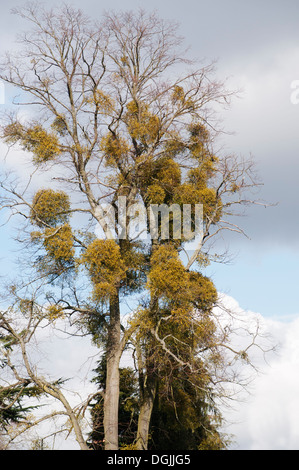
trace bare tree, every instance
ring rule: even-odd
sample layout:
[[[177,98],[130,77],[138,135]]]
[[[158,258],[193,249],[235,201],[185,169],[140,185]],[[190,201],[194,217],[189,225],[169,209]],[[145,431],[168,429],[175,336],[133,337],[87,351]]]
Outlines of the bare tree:
[[[20,420],[14,432],[6,445],[18,436],[27,430],[39,424],[43,421],[52,419],[56,416],[65,416],[70,422],[81,450],[89,450],[82,432],[80,420],[81,416],[79,409],[82,404],[77,408],[72,407],[62,390],[59,378],[55,381],[46,378],[38,369],[37,364],[38,360],[30,358],[30,352],[38,334],[49,323],[51,314],[46,307],[40,307],[34,298],[22,298],[14,291],[15,302],[6,310],[0,313],[1,358],[4,371],[1,388],[1,393],[11,390],[19,389],[19,395],[20,397],[24,388],[33,387],[32,396],[38,397],[42,395],[52,398],[62,405],[62,411],[52,411],[47,415],[35,420],[32,418]],[[13,402],[8,406],[13,406]]]

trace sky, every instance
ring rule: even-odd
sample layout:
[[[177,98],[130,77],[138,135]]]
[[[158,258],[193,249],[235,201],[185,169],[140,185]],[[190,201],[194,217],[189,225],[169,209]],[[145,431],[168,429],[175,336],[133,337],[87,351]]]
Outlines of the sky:
[[[256,382],[255,394],[250,403],[237,412],[243,424],[235,426],[239,445],[248,448],[276,447],[281,448],[291,445],[299,449],[299,430],[295,420],[299,413],[298,389],[299,385],[298,368],[299,346],[299,313],[297,289],[299,275],[299,212],[297,204],[299,199],[299,105],[296,101],[295,89],[291,87],[299,77],[299,4],[296,0],[272,1],[259,1],[215,0],[211,2],[202,1],[154,0],[150,2],[143,0],[85,0],[83,5],[79,0],[70,0],[70,4],[83,8],[85,13],[93,18],[100,17],[104,10],[135,10],[140,7],[150,11],[155,10],[163,18],[177,21],[191,56],[208,61],[216,60],[216,75],[221,80],[227,79],[228,88],[240,90],[239,96],[233,100],[230,109],[223,112],[223,124],[229,133],[222,137],[226,151],[245,157],[253,156],[262,182],[259,197],[269,203],[270,207],[257,206],[250,208],[240,222],[248,237],[230,236],[227,240],[232,257],[231,264],[212,264],[207,272],[213,279],[218,290],[233,299],[242,310],[261,315],[270,330],[282,342],[281,355],[273,357],[270,368]],[[0,54],[10,48],[17,33],[24,27],[19,18],[10,14],[10,9],[25,4],[22,0],[1,1],[0,32]],[[1,254],[5,260],[8,233],[2,232]],[[47,0],[46,6],[57,5],[53,0]]]

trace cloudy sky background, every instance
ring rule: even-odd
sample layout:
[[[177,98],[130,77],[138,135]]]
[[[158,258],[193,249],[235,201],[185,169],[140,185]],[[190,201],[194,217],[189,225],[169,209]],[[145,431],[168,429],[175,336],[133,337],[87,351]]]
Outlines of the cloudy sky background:
[[[134,9],[141,7],[147,10],[155,9],[162,18],[178,21],[191,56],[211,60],[217,60],[217,77],[221,80],[228,79],[227,83],[230,88],[242,90],[240,98],[233,100],[231,108],[223,114],[225,128],[235,134],[226,136],[223,142],[228,151],[247,157],[253,155],[264,185],[259,196],[276,206],[266,208],[255,206],[241,222],[249,238],[235,236],[230,238],[230,250],[235,257],[230,265],[213,265],[208,269],[219,291],[229,295],[229,302],[235,303],[250,316],[254,314],[263,319],[266,328],[281,345],[279,353],[269,358],[269,365],[262,365],[265,373],[256,380],[251,399],[229,415],[236,423],[228,430],[236,435],[236,447],[255,449],[299,449],[299,309],[297,299],[299,264],[298,212],[299,140],[299,105],[291,102],[292,82],[299,79],[299,3],[294,0],[251,2],[233,0],[206,2],[200,1],[154,0],[150,2],[143,0],[84,0],[84,11],[92,17],[100,16],[104,9]],[[10,14],[10,9],[26,2],[13,0],[8,3],[1,1],[0,30],[0,53],[10,48],[16,35],[24,26],[20,19]],[[8,232],[2,231],[1,254],[2,258],[1,273],[5,273],[6,265],[10,254],[6,253]],[[82,1],[70,0],[70,4],[83,8]],[[56,5],[56,1],[48,0],[46,6]]]

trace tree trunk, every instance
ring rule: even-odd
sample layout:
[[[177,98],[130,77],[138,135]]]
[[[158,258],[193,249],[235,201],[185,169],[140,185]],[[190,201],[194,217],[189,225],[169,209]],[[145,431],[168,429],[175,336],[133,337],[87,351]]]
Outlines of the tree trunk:
[[[156,378],[152,378],[147,375],[146,383],[144,387],[142,401],[138,420],[138,424],[136,444],[136,450],[148,450],[148,443],[150,424],[152,413],[156,392],[157,387],[157,383]]]
[[[118,450],[118,421],[119,399],[119,363],[121,354],[120,335],[120,322],[119,299],[118,294],[110,299],[110,321],[108,333],[107,350],[106,381],[104,401],[104,420],[105,450]]]

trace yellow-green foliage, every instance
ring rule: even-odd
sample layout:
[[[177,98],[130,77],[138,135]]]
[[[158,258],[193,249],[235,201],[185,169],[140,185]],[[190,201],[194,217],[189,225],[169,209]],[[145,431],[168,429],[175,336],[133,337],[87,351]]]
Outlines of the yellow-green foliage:
[[[117,164],[124,161],[127,157],[130,148],[125,139],[122,138],[113,134],[109,133],[102,138],[101,141],[100,147],[105,156],[107,166],[117,167]]]
[[[58,137],[57,137],[56,133],[46,131],[41,125],[37,123],[27,128],[18,122],[14,122],[4,128],[4,138],[7,143],[19,143],[23,149],[32,153],[34,163],[39,164],[52,160],[61,153]]]
[[[222,209],[222,203],[220,198],[217,194],[215,190],[206,186],[204,180],[202,180],[201,184],[194,185],[190,183],[184,183],[176,188],[174,193],[173,202],[177,203],[181,205],[186,204],[194,205],[195,204],[203,204],[203,214],[204,218],[212,218],[214,223],[220,220]]]
[[[193,325],[193,329],[195,338],[200,347],[203,343],[207,347],[211,347],[215,345],[216,339],[215,332],[216,334],[216,326],[215,322],[211,317],[206,315],[197,320]]]
[[[196,307],[202,311],[210,311],[213,307],[217,300],[217,291],[212,281],[208,278],[197,272],[189,272],[189,293],[190,299],[196,306]]]
[[[127,240],[122,240],[121,247],[121,257],[126,269],[126,273],[125,286],[127,290],[135,291],[139,289],[144,286],[145,278],[145,272],[146,258],[138,243],[131,242]]]
[[[32,207],[30,213],[31,221],[35,224],[40,227],[47,225],[54,227],[67,221],[69,217],[68,212],[70,208],[70,204],[68,195],[62,191],[55,191],[51,189],[40,189],[35,195],[32,202]]]
[[[96,239],[87,248],[82,257],[82,261],[88,271],[93,284],[94,297],[99,300],[103,299],[111,295],[115,295],[119,286],[121,281],[125,278],[126,272],[126,268],[124,262],[121,258],[120,248],[114,240],[104,240]]]
[[[201,252],[198,255],[196,260],[199,266],[203,268],[205,268],[210,265],[210,260],[208,254]]]
[[[126,269],[142,269],[142,266],[143,268],[145,262],[145,258],[144,253],[141,252],[137,249],[139,248],[138,243],[129,242],[128,240],[123,240],[122,243],[122,259],[126,267]]]
[[[148,336],[150,329],[155,328],[157,318],[154,311],[149,308],[142,308],[140,305],[134,312],[132,316],[129,321],[130,326],[134,331],[134,335],[137,341],[142,341]],[[163,315],[163,311],[161,309],[159,314]],[[167,316],[169,313],[167,311]]]
[[[175,203],[177,203],[181,205],[186,204],[196,204],[200,202],[200,191],[190,183],[183,183],[183,184],[177,187],[175,191],[174,200]]]
[[[165,157],[158,160],[156,164],[156,168],[155,177],[159,182],[159,183],[167,193],[172,194],[177,186],[181,183],[181,170],[179,164],[169,157]]]
[[[185,328],[189,329],[192,318],[192,305],[186,301],[182,301],[180,305],[178,305],[174,306],[171,310],[171,314],[172,316],[170,324],[175,326],[176,327]]]
[[[200,123],[196,122],[189,125],[189,131],[190,134],[188,147],[191,155],[195,160],[201,161],[206,158],[209,153],[207,149],[207,143],[209,139],[209,133],[204,125]]]
[[[210,218],[212,215],[213,219],[213,223],[217,222],[220,219],[222,211],[222,203],[220,199],[217,195],[215,190],[212,188],[206,188],[208,187],[204,188],[200,191],[200,201],[203,205],[203,211],[204,217]]]
[[[155,162],[151,156],[150,156],[139,166],[138,171],[138,183],[143,193],[146,193],[147,190],[150,185],[155,183],[155,181],[153,177],[154,175],[155,166]]]
[[[161,204],[164,202],[166,194],[165,191],[159,184],[156,183],[149,186],[146,195],[147,200],[149,204]]]
[[[215,340],[216,326],[212,317],[206,312],[196,310],[194,304],[190,302],[186,299],[182,299],[180,303],[171,307],[170,316],[168,316],[166,311],[163,315],[168,320],[161,324],[160,332],[164,337],[168,334],[174,333],[176,337],[181,339],[182,341],[186,340],[191,347],[196,347],[196,345],[202,347],[203,344],[211,346]],[[190,333],[192,333],[192,338],[190,337]]]
[[[146,198],[146,202],[150,204],[166,202],[165,203],[171,202],[172,197],[176,187],[181,183],[181,170],[178,163],[168,156],[163,156],[156,160],[153,159],[149,156],[138,169],[138,184],[142,192]]]
[[[160,128],[160,121],[158,117],[150,112],[148,104],[142,103],[137,103],[133,101],[127,105],[127,112],[125,118],[127,125],[128,131],[133,140],[140,141],[143,145],[149,144],[155,142],[158,136]]]
[[[64,316],[64,310],[58,305],[54,305],[51,305],[46,308],[46,313],[45,311],[46,316],[50,321],[54,321]]]
[[[164,146],[165,154],[172,158],[173,158],[180,154],[185,153],[188,148],[188,147],[185,142],[182,141],[180,135],[173,132],[171,134],[165,143]]]
[[[171,94],[171,99],[172,103],[177,105],[178,107],[183,106],[185,110],[189,108],[190,112],[193,107],[194,109],[194,103],[192,99],[186,95],[185,91],[184,91],[183,87],[176,85],[173,89],[172,96]]]
[[[53,259],[57,261],[66,262],[70,262],[73,258],[75,253],[73,245],[74,242],[71,227],[67,224],[58,227],[45,229],[44,236],[43,244],[49,256]]]
[[[206,127],[200,122],[193,122],[193,123],[189,125],[190,138],[191,142],[195,143],[200,142],[204,143],[208,142],[209,138],[209,133]]]
[[[217,291],[212,281],[208,278],[197,272],[187,272],[174,246],[170,245],[161,245],[155,249],[151,258],[151,269],[149,273],[147,286],[151,293],[152,297],[166,300],[172,304],[172,314],[182,321],[191,313],[194,307],[203,312],[210,312],[217,300]]]
[[[200,162],[198,167],[194,168],[191,169],[188,173],[188,179],[190,183],[194,185],[197,189],[201,189],[206,186],[206,185],[209,180],[213,175],[215,172],[215,165],[214,161],[212,161],[210,157],[209,158],[202,162]]]
[[[183,298],[188,286],[188,276],[175,248],[171,245],[161,245],[155,249],[151,258],[151,270],[148,279],[148,287],[153,297],[158,297],[176,300]]]
[[[176,85],[173,90],[172,95],[172,102],[174,103],[181,102],[184,100],[185,94],[183,87]]]
[[[102,114],[107,114],[111,113],[114,109],[115,104],[114,103],[111,97],[106,94],[101,90],[98,89],[93,97],[89,100],[87,101],[92,102],[99,108],[99,109]]]

